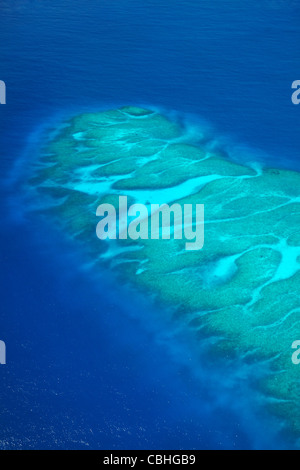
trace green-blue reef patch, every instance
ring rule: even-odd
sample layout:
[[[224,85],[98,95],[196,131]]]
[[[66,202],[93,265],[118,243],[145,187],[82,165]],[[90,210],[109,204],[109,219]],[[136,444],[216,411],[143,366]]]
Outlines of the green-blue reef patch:
[[[65,123],[57,134],[43,146],[40,158],[34,165],[29,185],[36,190],[36,210],[47,217],[51,216],[68,235],[81,243],[92,264],[105,266],[140,289],[155,295],[165,304],[173,306],[184,323],[194,329],[200,340],[205,336],[213,336],[219,339],[214,346],[223,356],[236,357],[258,365],[264,362],[267,372],[257,385],[265,397],[265,406],[282,419],[287,429],[300,439],[300,407],[298,399],[300,369],[291,362],[291,344],[300,337],[299,325],[300,311],[300,174],[294,171],[275,169],[257,169],[230,160],[224,151],[214,150],[212,143],[206,139],[196,141],[181,125],[156,112],[134,107],[125,107],[115,110],[77,115]],[[99,241],[96,236],[96,210],[99,204],[108,203],[118,206],[119,195],[127,195],[129,203],[156,203],[205,204],[205,245],[201,251],[185,251],[185,240],[129,240]]]

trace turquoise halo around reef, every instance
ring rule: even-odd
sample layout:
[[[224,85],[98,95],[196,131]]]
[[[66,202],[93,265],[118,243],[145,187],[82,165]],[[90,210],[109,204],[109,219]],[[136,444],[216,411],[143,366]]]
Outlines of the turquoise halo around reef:
[[[195,141],[180,124],[155,111],[130,106],[119,109],[78,115],[68,120],[43,145],[38,160],[34,162],[28,184],[36,193],[36,204],[34,210],[51,218],[72,238],[80,242],[91,264],[112,270],[124,281],[145,292],[149,292],[165,305],[173,308],[182,323],[193,329],[199,339],[212,336],[219,339],[213,344],[213,356],[237,358],[253,365],[267,364],[265,375],[254,384],[265,398],[264,403],[271,415],[279,417],[286,430],[300,443],[300,407],[298,399],[299,371],[292,361],[292,343],[299,338],[300,286],[300,172],[279,169],[263,169],[231,161],[222,149],[214,150],[208,139]],[[118,240],[100,241],[96,236],[96,209],[100,204],[109,203],[118,207],[119,195],[127,195],[129,203],[156,203],[205,204],[205,245],[201,251],[185,251],[185,240]]]

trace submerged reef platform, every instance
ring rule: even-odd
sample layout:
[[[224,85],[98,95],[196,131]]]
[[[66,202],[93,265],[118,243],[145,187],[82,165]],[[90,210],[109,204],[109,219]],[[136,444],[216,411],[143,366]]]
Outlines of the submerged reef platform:
[[[235,358],[259,366],[264,363],[266,373],[258,377],[256,385],[264,398],[264,406],[284,424],[284,428],[300,440],[300,407],[298,398],[300,369],[292,363],[292,343],[300,338],[300,174],[294,171],[247,166],[229,158],[224,149],[215,149],[209,139],[189,134],[183,125],[154,111],[133,107],[124,107],[115,110],[78,115],[66,121],[42,147],[38,161],[34,162],[29,182],[30,188],[35,190],[35,210],[56,222],[68,235],[81,243],[92,265],[106,266],[127,282],[157,297],[161,302],[174,308],[178,317],[201,338],[214,336],[213,356]],[[130,203],[156,204],[169,203],[205,204],[205,247],[199,251],[185,251],[185,240],[114,240],[100,241],[96,236],[96,210],[99,204],[108,203],[118,205],[119,195],[127,195]]]

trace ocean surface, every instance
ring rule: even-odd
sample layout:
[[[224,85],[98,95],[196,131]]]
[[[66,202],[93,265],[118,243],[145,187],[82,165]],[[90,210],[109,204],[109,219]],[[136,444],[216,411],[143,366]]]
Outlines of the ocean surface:
[[[83,111],[109,109],[121,105],[154,106],[163,111],[180,113],[190,125],[203,125],[224,144],[235,150],[235,158],[241,161],[258,161],[266,165],[300,170],[300,108],[291,103],[291,83],[299,78],[300,36],[299,20],[300,6],[297,1],[265,0],[247,2],[243,0],[172,0],[116,0],[75,0],[71,2],[54,0],[0,0],[0,77],[7,85],[7,104],[0,107],[1,255],[1,278],[0,337],[7,345],[7,366],[0,366],[0,448],[103,449],[219,449],[285,448],[292,445],[277,434],[280,425],[259,408],[255,391],[249,393],[241,364],[230,372],[219,359],[213,369],[207,367],[191,334],[182,330],[178,324],[167,321],[152,300],[138,295],[127,286],[120,285],[106,272],[91,273],[80,253],[55,228],[31,221],[29,225],[23,217],[22,177],[38,143],[41,130],[54,125],[64,116]],[[233,375],[240,376],[242,385],[238,391],[233,384]]]

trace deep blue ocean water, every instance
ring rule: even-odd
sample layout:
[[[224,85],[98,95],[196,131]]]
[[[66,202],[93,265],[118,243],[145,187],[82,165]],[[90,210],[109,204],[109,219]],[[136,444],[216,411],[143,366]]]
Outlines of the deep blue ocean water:
[[[172,0],[115,0],[59,0],[0,0],[0,78],[7,84],[7,105],[0,107],[1,143],[0,151],[1,185],[1,283],[0,338],[7,343],[7,366],[0,366],[0,448],[120,448],[124,449],[205,448],[283,448],[288,444],[275,437],[272,422],[254,412],[255,396],[245,399],[246,392],[231,389],[230,371],[224,371],[220,362],[213,371],[202,368],[191,337],[160,318],[155,306],[115,283],[105,272],[94,275],[84,269],[81,254],[57,233],[37,223],[26,224],[22,217],[20,176],[40,128],[52,123],[62,115],[83,110],[108,108],[129,104],[152,106],[189,115],[189,121],[206,121],[218,138],[225,139],[241,153],[241,159],[258,159],[266,164],[299,169],[300,142],[299,138],[300,108],[291,104],[291,83],[299,78],[300,36],[299,18],[300,8],[296,1],[264,0],[248,2],[243,0]]]

